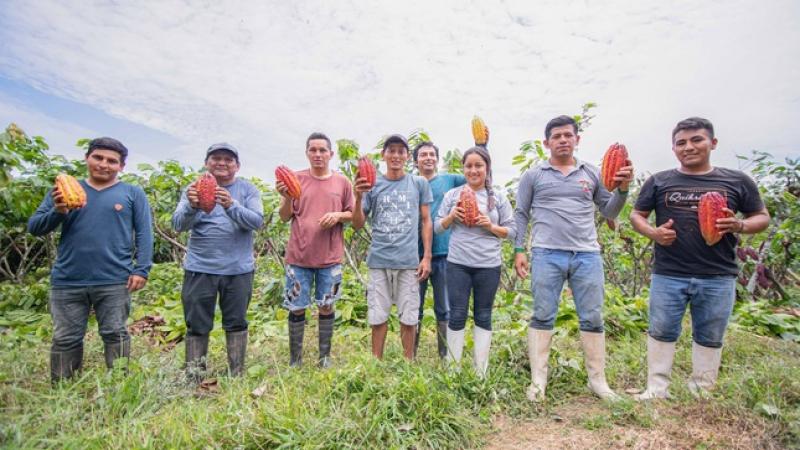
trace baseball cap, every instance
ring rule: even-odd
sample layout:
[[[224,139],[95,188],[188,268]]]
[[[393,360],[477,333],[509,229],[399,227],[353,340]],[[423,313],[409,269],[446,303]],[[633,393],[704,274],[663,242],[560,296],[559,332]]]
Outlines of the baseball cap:
[[[217,143],[210,146],[207,150],[206,155],[206,160],[214,151],[224,150],[232,153],[237,161],[238,163],[239,157],[238,151],[233,145],[223,142],[221,143]]]
[[[391,144],[395,143],[399,143],[403,144],[406,149],[409,150],[408,144],[406,138],[399,134],[393,134],[386,138],[383,144],[383,151]]]

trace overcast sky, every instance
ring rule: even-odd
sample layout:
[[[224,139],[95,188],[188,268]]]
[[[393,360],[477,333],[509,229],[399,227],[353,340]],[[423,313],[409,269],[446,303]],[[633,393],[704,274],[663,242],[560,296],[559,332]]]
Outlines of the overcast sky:
[[[130,147],[129,169],[142,162],[175,159],[198,168],[208,145],[221,140],[236,144],[242,153],[242,174],[272,180],[274,167],[280,162],[299,169],[306,165],[303,153],[306,136],[313,130],[325,131],[332,139],[350,138],[369,150],[386,134],[424,128],[444,150],[471,146],[470,119],[478,113],[490,126],[496,181],[503,182],[514,174],[510,161],[523,141],[542,138],[545,122],[556,115],[578,113],[583,102],[597,102],[596,118],[583,137],[578,156],[597,163],[608,145],[619,140],[627,145],[639,172],[668,169],[676,164],[670,149],[670,132],[676,121],[695,114],[713,120],[720,142],[713,163],[738,168],[736,156],[758,148],[782,157],[800,155],[800,4],[797,0],[683,1],[450,1],[363,2],[359,1],[233,2],[218,1],[72,2],[38,0],[5,2],[0,13],[0,124],[16,121],[26,132],[46,137],[55,152],[79,158],[74,142],[79,138],[112,135]]]

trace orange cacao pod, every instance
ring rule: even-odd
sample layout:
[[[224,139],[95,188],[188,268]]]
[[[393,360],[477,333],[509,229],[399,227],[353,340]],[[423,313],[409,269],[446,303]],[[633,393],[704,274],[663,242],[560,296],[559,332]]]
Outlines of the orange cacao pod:
[[[287,192],[290,197],[294,199],[299,199],[301,192],[301,186],[299,181],[294,172],[286,166],[281,165],[276,168],[275,172],[276,180],[280,181],[286,186],[288,190]]]
[[[722,210],[727,207],[726,199],[720,193],[711,191],[704,194],[700,197],[698,205],[698,220],[701,233],[707,245],[712,246],[721,240],[722,235],[716,227],[716,220],[722,218],[728,217],[727,213]]]
[[[458,205],[464,209],[464,224],[469,227],[474,226],[477,222],[479,211],[477,199],[475,192],[467,186],[465,186],[460,193]]]
[[[626,148],[623,144],[615,143],[609,147],[604,156],[601,165],[601,176],[603,184],[608,191],[612,191],[620,185],[620,181],[615,181],[614,177],[619,170],[626,165],[628,158],[628,153]]]
[[[217,183],[215,177],[207,172],[200,177],[196,183],[196,187],[198,194],[199,205],[200,209],[209,214],[215,208],[216,202],[216,192]]]
[[[481,146],[486,145],[488,138],[488,128],[480,117],[474,116],[471,123],[472,132],[474,139],[475,144]]]
[[[370,158],[367,156],[363,156],[358,159],[357,173],[356,176],[358,178],[363,178],[367,180],[370,187],[374,187],[375,183],[376,183],[377,173],[376,169]]]
[[[86,193],[76,178],[70,175],[62,173],[57,175],[55,182],[55,188],[61,195],[68,209],[73,209],[82,207],[86,205],[87,201]]]

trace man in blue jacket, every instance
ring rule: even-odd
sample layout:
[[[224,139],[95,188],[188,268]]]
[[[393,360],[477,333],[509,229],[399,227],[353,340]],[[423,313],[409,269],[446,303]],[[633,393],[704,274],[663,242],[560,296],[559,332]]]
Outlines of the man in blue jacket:
[[[214,313],[218,297],[222,315],[222,324],[225,331],[230,375],[240,375],[244,368],[248,333],[247,310],[252,293],[254,273],[254,232],[263,225],[263,206],[259,190],[251,183],[235,176],[240,167],[238,150],[230,144],[220,143],[210,146],[206,152],[205,167],[215,178],[218,184],[215,197],[216,204],[210,214],[200,210],[197,190],[194,183],[185,191],[172,217],[173,228],[178,231],[190,231],[188,249],[184,263],[185,271],[182,292],[182,300],[187,328],[185,341],[187,373],[191,381],[200,382],[206,367],[209,334],[213,327]]]
[[[144,287],[152,262],[153,245],[150,207],[143,189],[121,182],[117,175],[124,167],[128,149],[116,139],[105,137],[91,140],[85,158],[89,177],[79,182],[86,192],[87,202],[84,207],[69,210],[59,189],[52,189],[28,222],[28,231],[39,237],[62,227],[57,257],[51,272],[50,308],[54,326],[51,354],[51,378],[53,382],[70,377],[82,366],[84,338],[91,308],[95,310],[100,335],[104,343],[105,362],[108,368],[112,368],[116,359],[130,356],[130,338],[126,326],[130,309],[131,293]]]

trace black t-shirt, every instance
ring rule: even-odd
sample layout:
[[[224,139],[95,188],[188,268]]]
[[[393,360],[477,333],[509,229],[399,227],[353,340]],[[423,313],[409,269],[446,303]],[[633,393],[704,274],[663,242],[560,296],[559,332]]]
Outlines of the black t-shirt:
[[[635,209],[641,211],[650,211],[655,210],[657,227],[673,218],[673,228],[676,232],[676,240],[669,246],[662,246],[655,243],[655,261],[652,272],[659,275],[704,278],[723,275],[737,276],[738,268],[735,257],[737,238],[734,234],[726,233],[718,243],[712,246],[706,244],[700,232],[697,214],[697,205],[702,194],[711,191],[718,191],[727,201],[728,208],[735,212],[752,213],[762,210],[764,206],[755,183],[751,178],[741,171],[715,167],[711,172],[703,175],[690,175],[684,174],[675,169],[659,172],[647,179],[642,188],[635,204]]]

